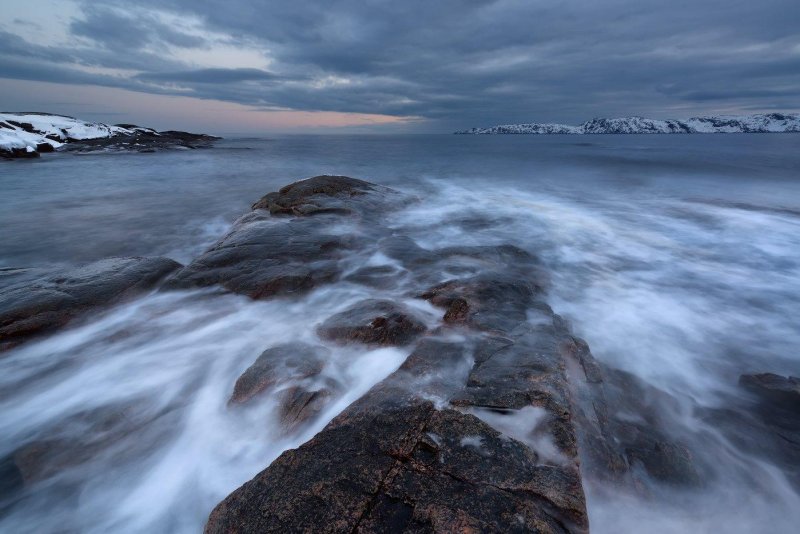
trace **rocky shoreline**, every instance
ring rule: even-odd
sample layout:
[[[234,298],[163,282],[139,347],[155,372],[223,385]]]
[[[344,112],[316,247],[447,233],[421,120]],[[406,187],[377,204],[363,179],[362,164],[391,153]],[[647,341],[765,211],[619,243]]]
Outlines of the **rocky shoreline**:
[[[0,159],[15,159],[38,158],[41,154],[58,151],[80,153],[109,152],[138,152],[145,153],[163,150],[209,148],[220,138],[204,134],[197,134],[179,131],[162,131],[130,124],[109,125],[100,123],[92,123],[65,116],[31,112],[19,113],[0,112]]]
[[[387,215],[417,200],[399,191],[344,176],[320,176],[296,182],[262,198],[215,245],[184,267],[164,258],[110,259],[67,273],[38,276],[19,273],[0,289],[0,350],[7,349],[80,319],[98,308],[155,288],[161,291],[208,287],[257,299],[290,299],[324,285],[344,281],[379,289],[403,287],[407,296],[437,312],[433,324],[416,309],[387,298],[359,301],[312,328],[320,341],[357,347],[403,346],[411,353],[399,368],[346,408],[308,442],[283,454],[217,505],[210,515],[205,532],[454,532],[588,532],[589,524],[584,491],[588,484],[647,495],[655,484],[687,488],[701,487],[713,471],[708,451],[691,450],[671,429],[669,418],[658,408],[674,401],[670,395],[593,359],[588,344],[571,333],[568,323],[547,305],[548,275],[535,255],[512,244],[425,249],[387,223]],[[262,401],[268,393],[278,394],[280,421],[288,433],[307,426],[344,393],[340,384],[321,373],[328,355],[325,346],[298,342],[267,346],[231,387],[228,409]],[[789,466],[800,454],[800,380],[764,374],[742,376],[741,386],[752,393],[752,424],[763,436],[774,436],[775,452]],[[83,461],[88,444],[58,444],[45,440],[24,445],[0,463],[4,479],[14,482],[0,491],[0,501],[7,500],[56,469]],[[397,262],[398,267],[370,267],[362,259],[377,252]],[[127,431],[123,407],[112,419],[108,440]]]

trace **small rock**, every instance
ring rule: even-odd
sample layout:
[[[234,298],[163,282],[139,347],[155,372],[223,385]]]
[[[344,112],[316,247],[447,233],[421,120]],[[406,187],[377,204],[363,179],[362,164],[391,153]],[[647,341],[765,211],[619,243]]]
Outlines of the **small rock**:
[[[272,388],[293,380],[299,380],[317,376],[322,370],[329,355],[328,349],[321,347],[298,342],[279,345],[265,350],[251,366],[240,376],[235,385],[233,393],[230,399],[230,403],[241,404],[247,402],[254,397]]]
[[[295,430],[314,418],[328,405],[339,388],[333,381],[329,381],[331,387],[324,387],[317,389],[311,389],[301,386],[290,387],[280,393],[280,420],[285,429],[290,432]]]
[[[406,345],[426,331],[426,325],[420,320],[406,307],[387,300],[365,300],[354,305],[346,310],[331,317],[322,324],[318,330],[319,335],[326,339],[343,343],[354,342],[375,345]]]
[[[541,293],[541,287],[522,279],[495,272],[487,272],[469,278],[452,280],[436,285],[421,295],[421,297],[446,310],[443,318],[447,323],[464,324],[486,330],[498,330],[511,331],[519,324],[527,321],[527,314],[534,302],[535,297]]]

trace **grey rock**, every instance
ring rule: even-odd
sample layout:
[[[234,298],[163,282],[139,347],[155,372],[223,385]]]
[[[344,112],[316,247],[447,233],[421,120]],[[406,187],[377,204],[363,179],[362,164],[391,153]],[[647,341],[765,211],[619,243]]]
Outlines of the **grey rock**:
[[[180,267],[178,263],[167,258],[157,257],[134,257],[105,259],[58,274],[53,274],[40,278],[10,285],[0,288],[0,348],[9,348],[34,336],[63,326],[89,310],[108,305],[153,288],[166,276]]]

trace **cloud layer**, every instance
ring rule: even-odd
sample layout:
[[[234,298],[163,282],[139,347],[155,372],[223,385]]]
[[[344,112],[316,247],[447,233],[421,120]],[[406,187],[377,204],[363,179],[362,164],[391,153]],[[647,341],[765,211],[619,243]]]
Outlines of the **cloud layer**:
[[[263,110],[335,111],[423,118],[429,127],[446,129],[507,122],[538,121],[578,122],[594,116],[641,114],[657,117],[679,117],[706,112],[797,110],[800,91],[800,3],[795,0],[674,0],[670,2],[646,0],[546,0],[331,1],[324,2],[229,0],[141,0],[136,2],[108,1],[73,1],[70,13],[47,23],[61,26],[53,38],[34,37],[40,11],[5,10],[0,16],[0,76],[14,79],[100,85],[156,94],[179,95],[237,103]]]

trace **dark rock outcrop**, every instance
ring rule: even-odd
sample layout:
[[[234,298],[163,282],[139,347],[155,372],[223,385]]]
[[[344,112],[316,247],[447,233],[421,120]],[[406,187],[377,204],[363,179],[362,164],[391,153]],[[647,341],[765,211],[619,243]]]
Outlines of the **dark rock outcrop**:
[[[12,148],[5,150],[0,148],[0,157],[6,159],[31,159],[40,157],[40,153],[35,150],[29,150],[26,148]]]
[[[541,288],[534,282],[497,272],[487,272],[465,279],[451,280],[433,287],[420,296],[435,305],[446,309],[444,320],[449,323],[461,323],[484,330],[508,330],[526,320],[528,311],[533,304],[534,297],[541,293]]]
[[[255,299],[305,292],[322,284],[329,283],[337,279],[342,272],[338,262],[355,246],[356,236],[329,234],[321,229],[318,221],[298,219],[277,222],[257,213],[239,219],[230,234],[167,281],[165,287],[175,289],[218,285],[231,292],[243,294]]]
[[[473,415],[450,408],[438,409],[432,402],[416,396],[417,386],[424,383],[427,393],[447,397],[464,382],[454,369],[470,361],[462,345],[427,338],[398,371],[348,408],[309,442],[297,449],[285,452],[267,469],[226,498],[213,510],[206,528],[206,533],[313,531],[318,532],[366,532],[381,531],[410,532],[499,531],[580,532],[586,528],[585,508],[579,474],[574,461],[561,465],[547,464],[528,445],[503,435]]]
[[[370,224],[353,228],[351,233],[340,231],[333,232],[331,228],[342,222],[359,223],[344,215],[359,215],[360,219],[371,218],[403,202],[406,197],[388,188],[345,177],[318,176],[292,184],[266,196],[254,205],[254,211],[240,218],[227,236],[169,280],[167,286],[174,289],[218,285],[227,290],[257,299],[303,292],[340,278],[343,272],[343,260],[355,250],[364,248],[370,241],[365,237],[371,230]],[[289,218],[272,217],[264,209],[278,215],[293,215]]]
[[[322,338],[342,343],[357,342],[374,345],[406,345],[425,332],[426,326],[420,319],[416,318],[413,312],[406,307],[391,301],[383,300],[367,300],[355,304],[346,310],[327,319],[318,329],[319,334]]]
[[[112,258],[98,261],[66,272],[0,288],[0,349],[11,347],[38,334],[54,330],[91,309],[111,304],[138,293],[152,289],[166,276],[180,267],[178,263],[167,258],[157,257],[135,257],[131,258]]]
[[[337,416],[314,438],[297,449],[286,451],[271,465],[220,503],[210,516],[205,532],[411,532],[500,531],[583,532],[588,528],[564,360],[560,348],[561,324],[542,299],[543,278],[534,257],[515,247],[452,247],[436,250],[423,249],[410,239],[384,231],[378,250],[401,263],[414,293],[441,307],[442,322],[435,335],[423,337],[401,367]],[[404,344],[414,341],[425,329],[424,324],[390,300],[366,300],[331,318],[317,329],[327,339],[375,344]],[[291,214],[291,223],[310,220],[304,216],[311,214],[319,227],[327,224],[323,217],[376,215],[358,205],[373,192],[347,179],[334,186],[328,176],[316,185],[307,183],[297,199],[290,188],[264,198],[257,205],[278,214]],[[527,435],[505,435],[491,425],[487,413],[503,420],[527,417],[528,410],[536,410],[536,424]],[[286,393],[302,403],[316,403],[317,396],[303,391]],[[371,220],[372,235],[381,236],[379,218]],[[316,198],[306,203],[306,193]]]
[[[373,212],[392,201],[385,197],[397,194],[392,190],[360,180],[343,176],[333,176],[323,175],[292,183],[282,188],[277,192],[269,193],[253,205],[253,209],[264,209],[275,215],[308,216],[322,214],[345,214]]]
[[[178,131],[169,131],[157,132],[151,129],[133,126],[133,132],[92,139],[69,139],[61,150],[71,152],[118,151],[150,153],[163,150],[186,149],[198,149],[211,148],[220,138],[215,136]]]

